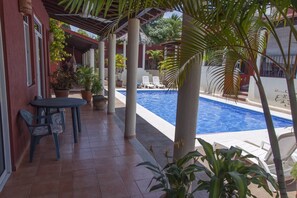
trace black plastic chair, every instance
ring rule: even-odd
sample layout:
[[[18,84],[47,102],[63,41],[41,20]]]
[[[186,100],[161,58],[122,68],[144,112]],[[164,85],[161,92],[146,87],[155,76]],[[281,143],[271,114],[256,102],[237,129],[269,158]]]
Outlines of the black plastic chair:
[[[60,158],[59,146],[58,135],[59,134],[63,132],[63,127],[61,121],[61,113],[56,113],[45,116],[35,116],[28,111],[23,109],[19,111],[19,112],[21,116],[24,120],[25,121],[28,128],[31,136],[30,151],[30,162],[32,162],[33,158],[33,156],[36,144],[38,144],[40,139],[45,136],[49,135],[53,135],[56,151],[57,160],[61,159]],[[44,123],[39,123],[40,120],[44,120]]]
[[[57,113],[61,113],[60,116],[60,122],[61,122],[63,127],[63,131],[65,131],[65,109],[63,108],[50,108],[48,113],[50,114]],[[42,116],[46,115],[46,109],[44,108],[37,108],[37,114],[38,116]],[[38,100],[43,99],[43,97],[41,96],[35,96],[35,98],[33,99]],[[44,122],[44,120],[39,120],[39,124],[40,123]]]

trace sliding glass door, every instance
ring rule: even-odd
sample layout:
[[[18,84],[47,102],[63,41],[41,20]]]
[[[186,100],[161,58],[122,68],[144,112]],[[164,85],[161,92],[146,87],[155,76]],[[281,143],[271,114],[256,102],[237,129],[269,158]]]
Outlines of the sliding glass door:
[[[1,191],[7,180],[11,172],[10,148],[9,142],[9,132],[8,119],[6,93],[5,69],[4,65],[3,46],[2,36],[1,21],[1,17],[0,19],[0,191]]]

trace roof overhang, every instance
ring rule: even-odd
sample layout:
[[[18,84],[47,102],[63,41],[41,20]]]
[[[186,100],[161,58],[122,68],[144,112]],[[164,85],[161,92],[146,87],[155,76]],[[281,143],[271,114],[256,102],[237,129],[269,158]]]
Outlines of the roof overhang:
[[[98,41],[89,37],[82,35],[76,32],[72,31],[68,29],[63,28],[63,29],[67,36],[66,40],[67,46],[67,47],[76,49],[84,53],[90,49],[92,48],[94,49],[98,48]]]
[[[77,27],[85,30],[97,35],[101,36],[106,35],[109,29],[108,23],[103,22],[90,18],[85,18],[78,15],[72,15],[66,16],[63,14],[69,14],[69,11],[65,10],[63,6],[59,5],[59,0],[42,0],[46,10],[51,18],[58,20]],[[154,8],[149,8],[141,11],[136,16],[140,21],[141,25],[145,24],[158,17],[163,14],[165,10]],[[127,32],[128,24],[128,18],[123,18],[118,24],[117,29],[113,32],[120,36]],[[111,5],[110,10],[107,14],[107,16],[114,16],[115,12],[112,8],[116,9],[116,7]],[[99,14],[98,18],[99,17],[103,18],[103,14]],[[107,17],[106,20],[112,20]],[[81,9],[79,12],[81,13]]]

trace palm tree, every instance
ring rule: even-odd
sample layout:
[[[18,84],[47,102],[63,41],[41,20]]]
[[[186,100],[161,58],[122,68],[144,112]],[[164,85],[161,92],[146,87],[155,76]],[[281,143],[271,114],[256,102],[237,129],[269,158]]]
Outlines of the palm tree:
[[[266,31],[271,37],[275,39],[277,45],[280,51],[282,61],[277,60],[272,56],[267,55],[262,53],[262,55],[274,63],[275,67],[276,66],[284,72],[287,85],[289,98],[294,130],[296,140],[297,142],[297,113],[295,113],[297,110],[297,104],[295,87],[294,82],[295,77],[296,73],[297,63],[297,55],[295,55],[295,59],[293,63],[291,57],[293,54],[291,53],[293,42],[293,38],[297,39],[297,29],[294,25],[294,17],[297,12],[297,8],[293,6],[294,4],[290,7],[287,5],[290,5],[290,1],[282,1],[281,4],[277,4],[280,2],[271,1],[272,6],[277,10],[275,15],[272,16],[272,17],[263,12],[263,16],[267,22],[265,25]],[[277,25],[276,21],[280,21],[279,20],[283,21],[284,24],[288,24],[289,30],[288,41],[289,42],[285,43],[281,41],[281,35],[277,31]],[[287,17],[288,12],[288,6],[289,7],[292,13],[291,19]]]
[[[159,67],[158,66],[159,61],[161,61],[163,57],[163,51],[161,50],[149,50],[146,52],[149,56],[149,59],[152,60],[153,63],[155,68]]]
[[[168,58],[168,61],[176,72],[172,72],[172,79],[177,80],[180,87],[183,83],[190,65],[201,56],[206,49],[214,49],[221,48],[225,49],[226,59],[224,70],[237,74],[234,68],[235,62],[239,58],[253,68],[255,73],[254,78],[259,89],[263,109],[266,121],[269,137],[273,152],[281,194],[282,197],[287,197],[279,151],[277,140],[272,121],[268,103],[261,80],[256,61],[258,53],[263,53],[264,40],[259,35],[258,30],[252,25],[258,23],[263,25],[269,22],[263,21],[260,17],[266,10],[266,6],[271,3],[277,7],[280,12],[284,7],[293,4],[294,0],[271,1],[273,0],[247,2],[243,0],[236,1],[220,0],[207,1],[187,0],[182,0],[178,1],[174,0],[165,1],[161,0],[149,1],[137,1],[137,0],[126,2],[128,1],[118,1],[118,15],[122,17],[132,16],[134,14],[147,7],[155,7],[173,9],[181,12],[193,18],[194,22],[191,27],[186,27],[187,37],[182,38],[181,48],[177,56]],[[92,14],[96,15],[103,10],[107,11],[112,0],[97,5]],[[78,1],[70,0],[62,0],[63,3],[68,3],[67,7],[70,7],[72,11],[79,8],[82,4]],[[236,80],[233,79],[229,80],[224,80],[224,90],[228,86],[232,90],[237,87],[232,85]],[[258,21],[254,22],[256,10],[259,14]],[[224,79],[234,78],[234,75],[225,75]],[[292,34],[296,37],[296,31],[292,29]],[[281,5],[277,2],[285,2],[286,4]],[[95,4],[95,0],[89,0]]]

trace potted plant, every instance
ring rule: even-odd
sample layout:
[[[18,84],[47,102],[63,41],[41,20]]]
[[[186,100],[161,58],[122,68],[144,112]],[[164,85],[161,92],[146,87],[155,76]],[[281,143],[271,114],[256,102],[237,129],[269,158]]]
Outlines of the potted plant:
[[[77,72],[78,82],[78,83],[84,87],[84,90],[81,90],[81,94],[83,99],[85,99],[89,104],[91,101],[92,97],[91,88],[94,77],[95,77],[93,73],[93,69],[91,67],[85,66],[83,66],[79,68]]]
[[[51,75],[50,84],[51,88],[53,89],[56,96],[57,97],[68,97],[69,93],[69,89],[71,89],[73,85],[74,84],[75,84],[77,79],[76,74],[73,69],[73,66],[69,62],[62,65]]]
[[[169,163],[162,169],[157,165],[150,162],[144,162],[137,165],[145,165],[149,170],[153,171],[155,175],[150,183],[150,186],[153,180],[157,182],[152,186],[151,186],[150,191],[159,190],[165,191],[165,197],[176,198],[180,197],[187,198],[194,197],[195,192],[203,190],[207,190],[209,194],[209,197],[237,197],[242,198],[254,196],[248,187],[252,183],[258,186],[258,188],[262,188],[272,196],[272,192],[269,190],[268,181],[277,190],[277,184],[273,177],[262,168],[256,164],[248,164],[245,160],[251,157],[256,157],[251,155],[242,156],[242,150],[232,147],[229,149],[219,149],[213,150],[213,146],[198,137],[198,142],[202,145],[205,155],[202,154],[197,151],[190,152],[180,159]],[[204,172],[209,178],[206,180],[197,180],[196,175],[197,172]],[[197,181],[197,187],[191,189],[190,187],[193,181]],[[207,166],[197,163],[198,160],[205,162]]]
[[[121,54],[116,54],[116,71],[117,75],[115,76],[117,76],[116,85],[117,87],[121,87],[123,86],[122,79],[122,73],[125,67],[125,62],[126,58]]]
[[[99,76],[95,76],[93,79],[91,93],[92,91],[93,97],[93,108],[96,110],[104,110],[106,108],[107,102],[107,98],[105,96],[101,95],[100,94],[100,93],[102,90],[103,89],[98,77]]]

